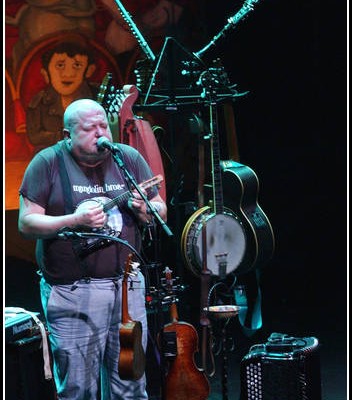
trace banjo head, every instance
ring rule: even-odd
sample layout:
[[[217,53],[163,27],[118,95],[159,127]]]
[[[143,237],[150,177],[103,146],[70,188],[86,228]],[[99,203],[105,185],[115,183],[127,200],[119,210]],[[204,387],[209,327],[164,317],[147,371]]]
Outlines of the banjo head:
[[[201,276],[204,255],[203,254],[204,228],[206,237],[206,267],[213,275],[223,277],[235,271],[240,265],[245,253],[246,245],[246,236],[242,224],[233,212],[225,207],[224,213],[214,214],[210,207],[203,207],[195,212],[187,222],[183,231],[181,239],[182,252],[187,266],[195,276]]]

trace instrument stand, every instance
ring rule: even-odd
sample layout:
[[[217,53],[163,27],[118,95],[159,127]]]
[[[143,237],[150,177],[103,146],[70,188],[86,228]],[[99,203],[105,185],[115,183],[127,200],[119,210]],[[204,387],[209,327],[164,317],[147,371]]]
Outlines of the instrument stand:
[[[153,216],[152,221],[147,227],[151,242],[155,241],[154,252],[154,263],[149,264],[149,268],[153,268],[156,272],[156,287],[155,291],[157,308],[156,312],[158,319],[157,329],[160,333],[161,343],[163,343],[162,330],[163,324],[163,305],[158,288],[160,287],[160,278],[158,269],[162,264],[159,262],[160,248],[158,227],[161,227],[169,237],[174,235],[165,222],[161,217],[158,212],[139,187],[136,181],[126,167],[121,154],[117,149],[113,154],[113,159],[123,172],[129,188],[135,188],[145,202],[150,213]],[[164,385],[164,380],[165,362],[162,348],[161,355],[159,352],[160,372],[162,385],[161,386],[163,389]],[[150,288],[150,282],[146,281],[146,286]],[[145,273],[149,281],[149,274]],[[147,296],[151,296],[150,292]]]
[[[237,314],[234,314],[231,316],[212,315],[211,318],[218,319],[221,325],[220,336],[221,340],[220,347],[220,352],[218,353],[222,357],[221,374],[222,400],[229,400],[228,393],[228,351],[229,353],[228,344],[227,331],[227,327],[230,322],[231,318],[232,318]],[[218,313],[215,310],[214,314]]]
[[[221,354],[222,358],[222,373],[221,377],[222,391],[222,400],[228,400],[228,350],[227,327],[231,320],[239,314],[240,307],[235,305],[221,305],[209,306],[211,295],[215,288],[220,285],[226,286],[224,282],[219,281],[213,285],[209,292],[208,301],[208,305],[205,309],[210,319],[211,319],[215,322],[218,321],[221,325],[220,336],[221,340],[220,347],[220,352],[217,354]]]
[[[227,346],[226,327],[229,321],[229,319],[228,319],[223,323],[222,332],[222,381],[221,379],[222,385],[222,396],[223,400],[228,400],[228,373],[227,369],[228,367]]]
[[[162,263],[160,259],[161,250],[160,249],[160,226],[152,219],[151,223],[148,224],[145,231],[148,240],[152,245],[150,248],[151,253],[150,257],[155,261],[146,265],[148,280],[146,283],[146,300],[147,312],[150,311],[150,314],[154,315],[152,324],[153,328],[149,333],[149,340],[154,352],[158,370],[158,384],[155,400],[165,400],[164,392],[166,363],[163,347],[163,343],[164,341],[162,328],[164,325],[164,309],[163,298],[161,279],[161,273]]]

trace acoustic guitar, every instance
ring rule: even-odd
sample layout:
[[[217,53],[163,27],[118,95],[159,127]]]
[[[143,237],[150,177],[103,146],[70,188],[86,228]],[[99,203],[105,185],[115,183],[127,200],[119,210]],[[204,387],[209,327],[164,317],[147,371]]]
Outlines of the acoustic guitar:
[[[165,400],[207,400],[210,392],[210,385],[205,373],[196,366],[194,357],[196,352],[198,352],[198,336],[196,330],[190,323],[179,321],[175,295],[173,295],[171,269],[165,267],[166,286],[168,294],[173,298],[170,308],[170,314],[171,322],[165,325],[163,329],[163,335],[174,335],[176,338],[176,356],[168,359],[168,368],[165,381]]]
[[[122,323],[119,331],[120,345],[120,351],[118,363],[118,369],[119,375],[122,380],[137,380],[141,378],[145,371],[145,366],[146,362],[145,353],[142,344],[142,325],[140,321],[134,321],[130,316],[128,310],[128,279],[129,275],[135,276],[137,273],[139,263],[132,262],[132,254],[129,254],[126,264],[122,285]]]

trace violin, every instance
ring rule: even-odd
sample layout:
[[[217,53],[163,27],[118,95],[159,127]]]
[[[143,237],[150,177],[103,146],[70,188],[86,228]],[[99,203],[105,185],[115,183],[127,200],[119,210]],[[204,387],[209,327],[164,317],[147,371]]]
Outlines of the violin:
[[[204,371],[200,369],[196,366],[194,357],[196,352],[198,352],[198,335],[196,330],[191,324],[179,320],[175,297],[173,295],[173,300],[170,306],[170,314],[171,322],[165,325],[163,329],[163,335],[174,334],[176,337],[176,356],[168,359],[168,366],[165,381],[165,400],[207,400],[210,392],[210,385],[208,380]],[[165,274],[169,295],[172,295],[172,278],[170,269],[166,266]]]

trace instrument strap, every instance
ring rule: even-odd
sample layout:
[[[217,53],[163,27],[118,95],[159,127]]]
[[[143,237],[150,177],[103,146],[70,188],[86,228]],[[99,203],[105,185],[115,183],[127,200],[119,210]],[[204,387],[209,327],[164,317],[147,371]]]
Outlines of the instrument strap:
[[[59,173],[62,187],[63,191],[64,203],[65,214],[70,214],[74,212],[72,194],[69,178],[66,168],[62,150],[60,149],[60,145],[58,142],[54,147],[57,156],[59,167]],[[79,256],[77,251],[81,245],[78,240],[78,242],[74,240],[70,243],[72,243],[72,248],[74,253],[78,259],[81,265],[83,270],[87,269],[87,266],[84,260],[82,260]]]
[[[63,190],[64,204],[65,210],[65,214],[69,214],[73,212],[73,206],[72,193],[66,168],[65,169],[65,164],[62,151],[59,147],[59,144],[56,144],[54,147],[57,157],[59,165],[59,172],[62,186]]]

